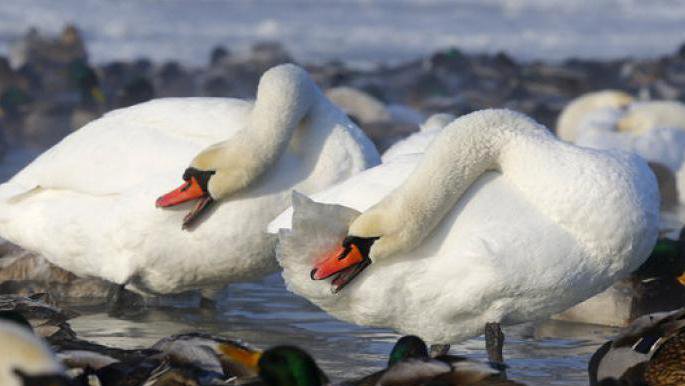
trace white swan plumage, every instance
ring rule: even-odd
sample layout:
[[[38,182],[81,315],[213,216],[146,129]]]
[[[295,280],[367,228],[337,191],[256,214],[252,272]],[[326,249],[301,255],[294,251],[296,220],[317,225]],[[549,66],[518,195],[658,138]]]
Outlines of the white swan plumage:
[[[618,149],[638,154],[656,167],[668,173],[666,181],[677,181],[680,202],[685,202],[685,105],[676,101],[635,101],[626,93],[613,90],[605,90],[586,94],[576,99],[564,108],[557,123],[557,133],[560,138],[581,146],[599,149]],[[674,203],[664,201],[665,206],[670,206]],[[667,186],[662,186],[663,190],[668,190]]]
[[[292,63],[272,68],[262,75],[255,102],[225,98],[172,98],[155,100],[112,112],[78,130],[44,153],[6,183],[0,185],[0,236],[25,248],[40,253],[53,263],[80,276],[93,276],[128,286],[141,292],[172,293],[202,287],[222,286],[233,281],[250,279],[276,269],[274,254],[275,238],[263,232],[269,221],[289,205],[290,192],[293,188],[313,193],[381,162],[373,143],[342,112],[329,102],[304,70]],[[155,208],[155,199],[178,182],[188,164],[213,173],[204,192],[218,202],[201,224],[189,231],[182,230],[184,204],[177,208]]]
[[[423,154],[407,155],[370,169],[313,196],[314,202],[302,195],[294,195],[292,207],[269,224],[270,232],[279,232],[278,258],[288,289],[304,297],[335,317],[358,324],[393,328],[405,334],[416,334],[433,343],[452,343],[481,333],[485,322],[517,323],[547,317],[598,293],[639,266],[650,253],[658,235],[659,201],[655,178],[645,162],[637,156],[617,151],[597,151],[561,142],[541,126],[525,116],[506,110],[485,110],[463,116],[446,127]],[[372,263],[344,289],[333,295],[327,282],[310,280],[310,269],[348,237],[375,239],[367,253]]]
[[[456,118],[452,114],[444,113],[438,113],[430,116],[424,123],[420,125],[420,130],[401,140],[394,144],[382,154],[382,162],[388,162],[400,156],[408,154],[422,153],[429,145],[438,133],[448,124]]]

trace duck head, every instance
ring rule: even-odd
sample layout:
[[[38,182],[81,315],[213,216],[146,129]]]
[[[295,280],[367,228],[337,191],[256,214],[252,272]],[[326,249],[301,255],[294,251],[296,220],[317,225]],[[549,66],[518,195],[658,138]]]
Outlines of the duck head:
[[[100,86],[98,76],[94,69],[83,59],[75,59],[68,65],[68,77],[73,84],[79,91],[81,95],[81,102],[84,104],[93,104],[102,105],[106,102],[104,94]]]
[[[293,346],[277,346],[264,352],[259,360],[259,376],[268,386],[320,386],[328,384],[328,379],[312,358],[305,351]]]
[[[328,384],[328,379],[312,358],[305,351],[293,346],[279,346],[271,348],[263,352],[258,352],[235,346],[227,350],[222,348],[222,352],[227,359],[234,363],[250,369],[257,373],[266,385],[271,386],[319,386]]]
[[[429,358],[428,348],[425,342],[419,337],[411,335],[407,335],[400,338],[395,344],[390,354],[388,362],[388,367],[400,362],[409,358]]]

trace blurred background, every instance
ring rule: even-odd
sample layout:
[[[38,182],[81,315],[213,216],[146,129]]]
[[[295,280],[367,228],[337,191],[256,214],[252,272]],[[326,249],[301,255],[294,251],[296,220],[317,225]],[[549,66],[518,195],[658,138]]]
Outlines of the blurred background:
[[[526,112],[552,128],[560,109],[574,96],[599,88],[620,88],[647,98],[685,99],[685,1],[584,0],[572,1],[550,0],[352,0],[348,1],[180,0],[3,0],[0,11],[0,154],[6,155],[2,177],[8,177],[17,167],[70,132],[107,111],[158,97],[185,96],[253,96],[259,75],[274,64],[291,61],[306,65],[324,90],[347,85],[371,98],[365,101],[376,110],[362,111],[348,102],[360,95],[334,89],[329,95],[350,113],[381,149],[416,129],[428,114],[439,111],[459,114],[486,107],[507,107]],[[23,149],[8,155],[10,149]]]

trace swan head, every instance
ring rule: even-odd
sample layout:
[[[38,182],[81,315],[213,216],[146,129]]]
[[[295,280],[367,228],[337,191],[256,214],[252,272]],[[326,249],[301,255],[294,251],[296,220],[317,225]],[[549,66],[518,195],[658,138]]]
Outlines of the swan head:
[[[596,110],[609,108],[616,109],[621,109],[626,107],[631,104],[634,100],[632,96],[622,91],[616,90],[603,90],[585,94],[573,100],[566,106],[559,116],[557,123],[557,135],[563,140],[570,142],[574,142],[578,134],[578,126],[586,115]]]
[[[653,129],[662,128],[676,128],[685,129],[685,105],[677,101],[648,101],[634,104],[620,120],[616,124],[618,130],[622,132],[637,134],[643,133]]]
[[[157,207],[169,207],[193,200],[197,200],[196,206],[183,219],[183,230],[189,227],[215,202],[221,200],[245,188],[271,167],[290,138],[290,133],[308,113],[321,95],[318,88],[303,68],[292,64],[283,64],[275,67],[265,72],[260,79],[255,104],[248,118],[246,128],[228,140],[209,146],[197,155],[183,174],[183,185],[159,197],[156,202]]]
[[[333,293],[339,292],[367,267],[371,264],[371,260],[369,256],[371,248],[378,237],[367,237],[347,236],[343,241],[339,247],[323,257],[319,262],[315,263],[310,275],[312,280],[322,280],[337,274],[337,276],[332,280],[331,289]]]

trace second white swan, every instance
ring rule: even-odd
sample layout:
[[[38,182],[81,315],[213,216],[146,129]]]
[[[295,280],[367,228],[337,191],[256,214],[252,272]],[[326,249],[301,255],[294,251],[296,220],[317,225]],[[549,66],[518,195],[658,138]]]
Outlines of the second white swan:
[[[659,200],[655,177],[641,158],[621,152],[584,149],[559,141],[543,127],[523,115],[505,110],[485,110],[466,115],[446,126],[423,155],[408,155],[368,170],[313,197],[318,203],[296,194],[293,210],[286,211],[269,225],[273,233],[280,229],[278,256],[288,288],[338,318],[358,324],[389,327],[406,334],[416,334],[433,343],[452,343],[481,333],[486,322],[516,323],[547,317],[606,289],[613,281],[637,268],[650,252],[656,240],[659,217]],[[319,281],[333,276],[332,282]]]

